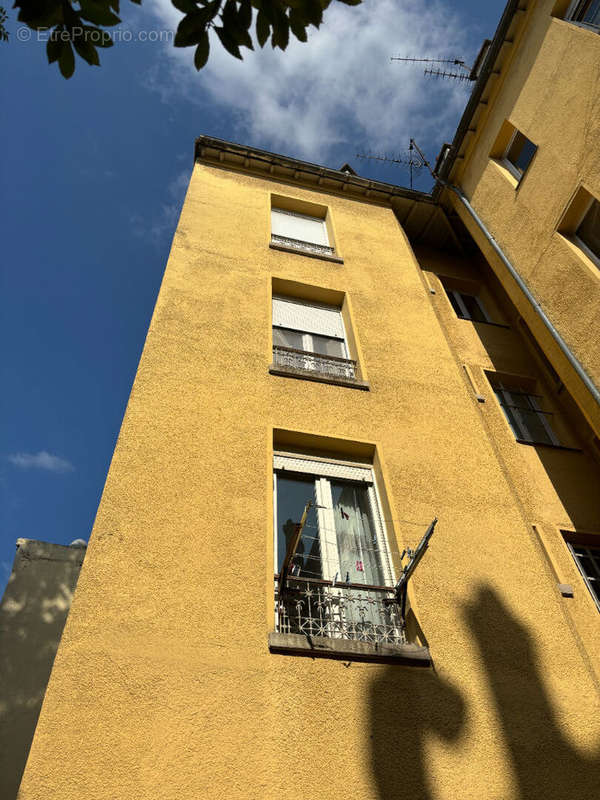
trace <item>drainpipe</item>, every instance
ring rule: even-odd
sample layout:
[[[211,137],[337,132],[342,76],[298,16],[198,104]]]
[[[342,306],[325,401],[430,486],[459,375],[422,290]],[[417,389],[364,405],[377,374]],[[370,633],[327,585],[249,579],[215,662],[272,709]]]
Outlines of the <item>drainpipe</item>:
[[[544,324],[565,357],[573,368],[596,403],[600,406],[600,392],[547,316],[541,306],[488,230],[483,222],[460,189],[435,175],[437,181],[456,195],[507,269]]]

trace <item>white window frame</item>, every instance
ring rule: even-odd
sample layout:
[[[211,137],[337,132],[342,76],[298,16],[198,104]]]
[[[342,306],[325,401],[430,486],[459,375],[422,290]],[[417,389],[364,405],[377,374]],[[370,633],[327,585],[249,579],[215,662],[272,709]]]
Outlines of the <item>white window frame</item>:
[[[331,480],[345,480],[366,485],[372,521],[381,558],[381,564],[386,586],[392,588],[396,584],[385,522],[381,510],[381,502],[372,467],[359,464],[321,459],[317,460],[303,455],[292,455],[275,452],[273,467],[273,504],[274,511],[273,542],[274,565],[277,570],[278,537],[277,522],[277,476],[279,472],[294,474],[314,475],[316,495],[313,499],[316,505],[321,553],[325,555],[321,566],[324,580],[338,580],[342,585],[346,577],[341,574],[337,544],[334,512],[330,484]]]
[[[541,408],[536,396],[520,389],[506,387],[501,383],[494,383],[493,386],[495,390],[500,392],[505,401],[507,408],[510,408],[513,415],[520,434],[517,438],[530,443],[542,445],[546,443],[538,442],[532,438],[526,423],[521,414],[519,408],[515,407],[512,396],[512,392],[526,396],[532,405],[532,411],[538,412],[537,415],[541,422],[550,440],[550,443],[555,446],[560,446],[560,442]],[[500,407],[509,427],[514,434],[501,403],[499,403]]]
[[[572,22],[574,24],[589,30],[600,33],[600,25],[595,25],[575,18],[575,15],[582,4],[582,0],[572,0],[565,14],[565,20]]]
[[[600,205],[600,200],[592,195],[590,195],[590,198],[583,212],[579,217],[574,229],[573,238],[577,245],[592,262],[600,269],[600,259],[577,234],[576,232],[579,228],[585,217],[592,207],[595,201]]]
[[[468,292],[464,292],[458,289],[448,289],[446,290],[449,294],[451,293],[455,299],[463,315],[462,319],[477,322],[471,316],[462,299],[463,295],[474,298],[486,322],[490,323],[492,321],[484,305],[479,296]]]

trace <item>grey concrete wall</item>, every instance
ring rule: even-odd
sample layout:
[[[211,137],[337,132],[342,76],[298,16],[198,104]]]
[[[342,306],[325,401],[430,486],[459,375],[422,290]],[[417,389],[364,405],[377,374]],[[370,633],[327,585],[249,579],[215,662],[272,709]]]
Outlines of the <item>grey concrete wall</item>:
[[[17,794],[52,667],[86,550],[85,547],[65,546],[27,539],[18,539],[14,564],[0,607],[0,797],[4,800],[14,800]]]

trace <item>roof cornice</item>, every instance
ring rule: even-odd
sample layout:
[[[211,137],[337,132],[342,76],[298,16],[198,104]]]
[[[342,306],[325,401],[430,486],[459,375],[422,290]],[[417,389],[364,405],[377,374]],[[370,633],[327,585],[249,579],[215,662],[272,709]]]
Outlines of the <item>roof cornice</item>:
[[[341,170],[333,169],[255,148],[230,142],[209,136],[201,136],[195,140],[195,161],[205,163],[303,186],[321,191],[331,192],[384,205],[391,205],[395,198],[430,204],[434,202],[430,194],[375,180],[360,177]]]

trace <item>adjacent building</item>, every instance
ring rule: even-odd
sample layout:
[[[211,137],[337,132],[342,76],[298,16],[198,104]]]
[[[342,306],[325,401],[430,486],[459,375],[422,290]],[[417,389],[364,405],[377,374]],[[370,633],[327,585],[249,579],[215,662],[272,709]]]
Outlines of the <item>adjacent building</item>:
[[[332,169],[206,136],[196,141],[194,169],[101,502],[78,590],[53,671],[19,796],[23,800],[81,798],[378,798],[526,800],[591,800],[600,784],[600,343],[597,330],[600,311],[600,107],[597,3],[510,2],[482,63],[456,137],[437,158],[437,185],[431,195],[359,177],[348,167]]]

